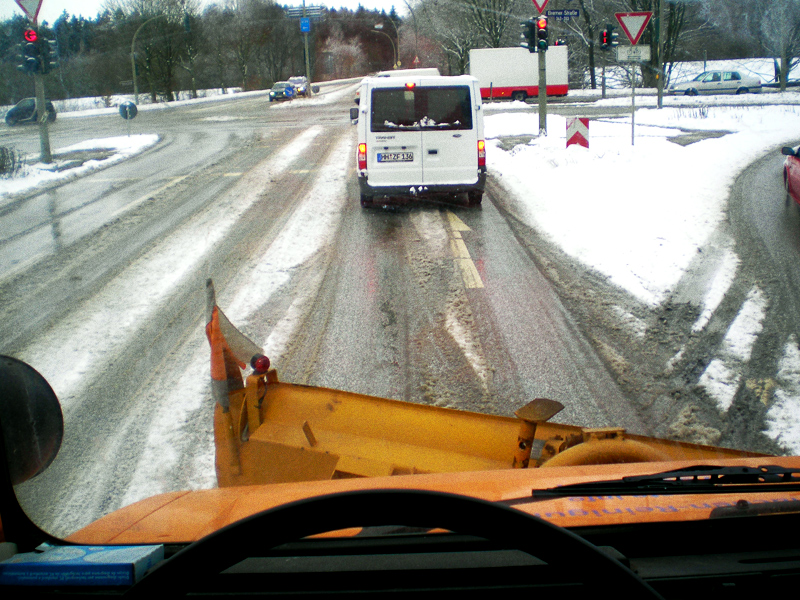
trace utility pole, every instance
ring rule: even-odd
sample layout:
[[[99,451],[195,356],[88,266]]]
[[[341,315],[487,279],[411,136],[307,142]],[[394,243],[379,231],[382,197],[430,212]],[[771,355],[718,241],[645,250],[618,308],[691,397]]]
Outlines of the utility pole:
[[[548,24],[547,17],[540,15],[536,21],[538,58],[538,102],[539,124],[539,135],[547,136],[547,88],[546,65],[546,53],[548,46]]]
[[[40,162],[47,164],[52,163],[52,158],[47,121],[48,117],[45,94],[45,89],[43,75],[36,73],[34,74],[35,96],[40,142]]]
[[[658,58],[657,63],[658,67],[657,80],[657,108],[661,109],[663,106],[664,82],[665,74],[664,51],[665,37],[666,32],[664,22],[665,11],[664,10],[665,0],[658,0],[658,33],[657,46]]]

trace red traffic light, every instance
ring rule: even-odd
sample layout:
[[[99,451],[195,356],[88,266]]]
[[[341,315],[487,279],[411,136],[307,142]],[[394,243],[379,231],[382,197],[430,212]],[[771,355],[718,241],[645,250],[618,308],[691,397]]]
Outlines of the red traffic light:
[[[547,26],[547,19],[544,17],[540,17],[537,21],[537,28],[540,30],[546,30]]]
[[[24,32],[24,39],[28,42],[36,42],[38,39],[38,34],[35,30],[31,29],[26,29]]]

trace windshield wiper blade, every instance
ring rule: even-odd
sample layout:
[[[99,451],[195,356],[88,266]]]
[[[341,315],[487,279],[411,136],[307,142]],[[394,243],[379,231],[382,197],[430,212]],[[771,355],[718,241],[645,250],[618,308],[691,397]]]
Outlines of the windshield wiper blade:
[[[701,494],[706,493],[741,493],[774,491],[800,491],[800,470],[770,465],[754,467],[707,466],[702,465],[654,474],[641,476],[628,476],[621,479],[574,484],[545,489],[532,489],[532,498],[537,499],[590,496],[653,495]]]

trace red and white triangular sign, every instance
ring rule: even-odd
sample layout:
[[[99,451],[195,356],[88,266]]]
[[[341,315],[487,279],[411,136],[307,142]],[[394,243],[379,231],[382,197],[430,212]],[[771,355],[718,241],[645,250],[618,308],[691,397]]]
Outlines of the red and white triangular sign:
[[[39,11],[43,0],[16,0],[17,4],[32,22],[36,23],[38,16]]]
[[[540,14],[543,13],[546,6],[549,0],[532,0],[535,6]]]
[[[632,45],[636,45],[653,14],[652,12],[633,12],[629,13],[614,13],[623,30],[629,39]]]

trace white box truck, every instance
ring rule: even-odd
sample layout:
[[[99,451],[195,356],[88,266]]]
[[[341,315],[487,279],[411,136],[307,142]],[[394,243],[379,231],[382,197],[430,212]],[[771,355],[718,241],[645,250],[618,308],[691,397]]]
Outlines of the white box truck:
[[[491,49],[470,49],[470,74],[478,79],[482,98],[486,100],[508,98],[523,101],[528,97],[538,97],[538,65],[539,53],[531,53],[526,49],[517,47]],[[544,53],[546,57],[547,96],[565,96],[568,92],[568,51],[566,45],[549,47]]]

